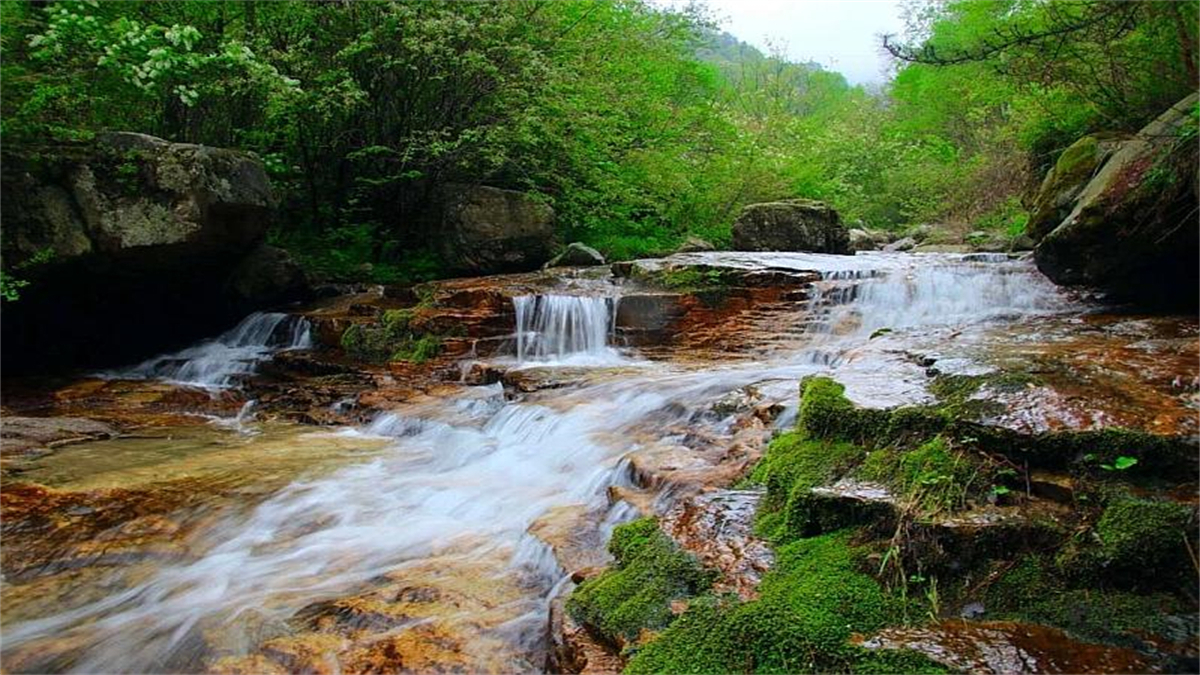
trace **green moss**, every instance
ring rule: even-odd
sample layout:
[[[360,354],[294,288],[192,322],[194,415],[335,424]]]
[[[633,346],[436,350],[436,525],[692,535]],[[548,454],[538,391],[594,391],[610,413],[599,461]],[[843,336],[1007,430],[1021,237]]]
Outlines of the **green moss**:
[[[849,533],[841,532],[792,543],[779,549],[775,568],[762,580],[759,600],[743,603],[727,598],[694,602],[681,617],[652,642],[637,651],[626,670],[631,673],[717,673],[740,672],[783,673],[822,672],[882,672],[899,666],[904,672],[945,672],[942,668],[914,654],[885,654],[867,651],[848,643],[852,634],[872,632],[900,619],[900,605],[873,578],[859,571],[861,554],[849,545]]]
[[[398,309],[388,310],[383,313],[381,322],[389,337],[398,338],[403,337],[409,330],[410,324],[415,313],[410,307],[405,309]]]
[[[1117,586],[1146,588],[1173,587],[1189,578],[1194,584],[1195,574],[1188,552],[1187,538],[1195,538],[1194,510],[1187,505],[1165,501],[1154,501],[1129,497],[1115,500],[1107,506],[1094,529],[1095,544],[1084,547],[1074,561],[1083,567],[1084,574],[1102,575]],[[1073,562],[1069,552],[1063,562]]]
[[[643,630],[658,630],[668,625],[673,617],[670,606],[673,601],[691,597],[711,586],[712,578],[691,555],[682,551],[662,533],[654,519],[645,518],[615,528],[609,549],[616,559],[614,567],[599,576],[582,583],[568,599],[567,609],[574,618],[604,639],[614,644],[633,642]]]
[[[1121,456],[1137,458],[1137,464],[1122,473],[1121,478],[1163,475],[1177,481],[1198,479],[1195,440],[1184,437],[1161,436],[1133,430],[1116,428],[1081,431],[1060,431],[1036,435],[1028,435],[994,426],[983,425],[961,417],[987,411],[988,402],[974,402],[969,398],[985,385],[990,389],[1005,390],[1021,389],[1036,381],[1030,374],[1006,373],[994,376],[943,376],[936,379],[931,389],[940,398],[937,406],[909,406],[885,410],[860,409],[845,398],[843,386],[828,377],[810,377],[801,382],[801,396],[797,428],[809,437],[858,443],[869,448],[914,447],[939,434],[956,445],[1007,456],[1034,467],[1057,468],[1072,467],[1111,479],[1113,474],[1100,474],[1102,464],[1111,465]]]
[[[378,323],[373,325],[363,324],[350,325],[342,335],[341,346],[348,355],[368,362],[403,361],[419,364],[429,361],[440,353],[444,335],[421,331],[413,326],[415,308],[387,310],[383,313]]]
[[[960,508],[967,505],[968,500],[982,497],[982,492],[990,486],[994,471],[991,462],[979,455],[952,448],[945,438],[935,437],[910,451],[894,448],[881,449],[870,453],[855,473],[858,478],[886,485],[907,502],[919,506],[923,515]]]
[[[802,536],[813,529],[805,510],[806,498],[812,488],[825,484],[852,468],[866,454],[862,448],[853,444],[809,439],[802,431],[784,433],[773,440],[751,477],[767,488],[767,494],[758,512],[757,531],[767,539],[778,541],[786,537]]]
[[[1081,138],[1062,152],[1055,165],[1054,170],[1057,178],[1063,181],[1080,182],[1094,170],[1099,152],[1099,142],[1094,136],[1086,136]]]
[[[413,339],[406,339],[392,352],[391,361],[403,361],[418,364],[423,364],[437,356],[441,351],[443,337],[436,335],[429,334]]]
[[[936,408],[914,406],[885,410],[858,408],[844,396],[844,386],[827,377],[807,377],[802,382],[797,428],[808,437],[850,442],[873,448],[891,445],[919,443],[943,431],[950,424],[950,417],[945,412]]]
[[[860,443],[872,440],[887,421],[886,412],[858,408],[845,397],[843,385],[829,378],[809,376],[801,380],[797,428],[809,438],[819,438]]]
[[[698,267],[679,267],[662,270],[651,274],[649,280],[670,290],[695,296],[708,307],[718,307],[728,296],[733,279],[727,270]]]
[[[1033,462],[1045,463],[1073,464],[1082,471],[1104,476],[1110,476],[1101,472],[1100,465],[1111,465],[1121,456],[1133,457],[1139,461],[1136,465],[1121,473],[1123,477],[1161,474],[1170,476],[1174,480],[1197,480],[1196,448],[1193,442],[1181,437],[1160,436],[1134,430],[1117,428],[1095,430],[1051,433],[1035,438],[1025,451]]]
[[[1083,640],[1100,642],[1133,648],[1144,647],[1144,636],[1168,636],[1174,629],[1172,616],[1185,614],[1186,610],[1179,598],[1163,593],[1142,595],[1120,590],[1093,588],[1070,589],[1052,561],[1043,556],[1028,556],[987,588],[982,599],[990,617],[1035,623],[1057,627]]]

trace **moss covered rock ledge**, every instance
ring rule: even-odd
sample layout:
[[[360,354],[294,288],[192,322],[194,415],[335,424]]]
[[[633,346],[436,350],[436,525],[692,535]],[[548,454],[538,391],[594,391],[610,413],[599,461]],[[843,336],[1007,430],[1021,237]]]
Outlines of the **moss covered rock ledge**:
[[[756,517],[756,531],[775,548],[775,563],[751,599],[715,591],[717,578],[648,518],[618,528],[612,540],[615,567],[580,584],[567,603],[570,616],[623,660],[629,673],[806,672],[1196,672],[1196,471],[1183,455],[1187,442],[1118,430],[1021,436],[957,420],[950,405],[864,410],[847,401],[841,384],[824,377],[803,381],[797,427],[778,436],[744,483],[766,490]]]

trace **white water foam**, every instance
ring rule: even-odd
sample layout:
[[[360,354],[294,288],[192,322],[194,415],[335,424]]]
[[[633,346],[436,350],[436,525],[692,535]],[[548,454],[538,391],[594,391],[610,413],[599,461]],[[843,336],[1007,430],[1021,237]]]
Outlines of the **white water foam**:
[[[159,379],[170,383],[212,390],[227,389],[254,372],[258,364],[280,351],[311,347],[310,325],[306,318],[280,313],[255,312],[241,321],[238,325],[214,339],[207,340],[174,353],[157,356],[127,369],[103,372],[101,376],[110,379]]]
[[[615,297],[560,295],[526,295],[513,298],[516,320],[516,357],[519,364],[559,365],[583,366],[592,365],[619,365],[626,361],[611,344],[614,333],[616,309],[619,299]]]

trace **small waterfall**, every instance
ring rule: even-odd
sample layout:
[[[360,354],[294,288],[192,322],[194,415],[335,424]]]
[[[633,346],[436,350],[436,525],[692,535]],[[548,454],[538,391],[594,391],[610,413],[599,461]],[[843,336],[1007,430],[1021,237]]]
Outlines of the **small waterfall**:
[[[519,362],[555,362],[569,358],[573,361],[609,361],[621,359],[619,354],[609,345],[614,332],[617,298],[562,295],[526,295],[513,298],[516,320],[516,354]]]
[[[221,389],[237,384],[238,380],[253,373],[258,364],[280,351],[311,347],[310,325],[306,318],[280,313],[268,313],[256,312],[246,317],[238,325],[214,339],[204,341],[175,353],[157,356],[125,370],[104,372],[101,376],[112,379],[159,379],[174,383],[209,389]]]
[[[864,339],[881,329],[895,330],[983,323],[1065,311],[1071,305],[1060,292],[1031,265],[1004,260],[961,260],[892,271],[882,274],[828,272],[814,287],[807,309],[814,319],[810,331],[817,334],[832,334]]]

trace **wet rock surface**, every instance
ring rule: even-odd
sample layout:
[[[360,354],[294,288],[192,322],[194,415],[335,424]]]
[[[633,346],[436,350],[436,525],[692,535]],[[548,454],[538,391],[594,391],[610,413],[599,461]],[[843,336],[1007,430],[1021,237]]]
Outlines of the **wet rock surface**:
[[[762,490],[721,490],[707,493],[685,500],[663,518],[663,530],[685,549],[697,555],[701,562],[719,572],[721,576],[713,589],[717,592],[733,592],[745,601],[755,598],[763,574],[771,567],[773,555],[766,543],[753,535],[753,522],[757,507],[763,495]]]
[[[902,628],[888,629],[859,643],[867,649],[908,649],[928,656],[933,660],[957,671],[993,675],[1013,673],[1135,673],[1158,672],[1147,659],[1132,649],[1102,645],[1082,643],[1053,628],[1012,622],[960,622],[956,621],[922,628]]]

